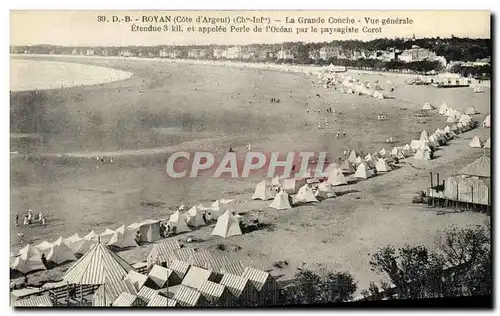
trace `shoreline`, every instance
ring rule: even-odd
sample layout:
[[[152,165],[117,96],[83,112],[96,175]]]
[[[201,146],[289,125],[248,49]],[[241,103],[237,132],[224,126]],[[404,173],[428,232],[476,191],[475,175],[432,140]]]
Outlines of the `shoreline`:
[[[288,72],[309,74],[318,73],[324,70],[327,66],[296,65],[290,64],[258,63],[251,62],[229,61],[186,59],[176,59],[153,57],[155,58],[141,57],[102,56],[67,55],[30,54],[10,54],[10,56],[23,57],[21,56],[32,57],[66,58],[70,60],[76,60],[80,59],[87,60],[97,59],[112,60],[125,60],[148,61],[156,61],[180,64],[189,64],[213,66],[223,67],[246,68],[261,70],[270,70]],[[386,71],[350,68],[346,68],[347,72],[340,72],[340,74],[346,74],[350,73],[355,74],[391,76],[410,78],[414,78],[422,76],[421,74]],[[490,88],[492,82],[488,80],[476,85]]]
[[[92,65],[87,65],[57,60],[50,60],[44,59],[36,62],[41,62],[45,64],[43,70],[37,69],[42,73],[46,72],[50,68],[59,68],[60,65],[63,70],[62,77],[71,77],[71,74],[84,72],[86,75],[81,75],[74,79],[65,78],[66,80],[62,82],[57,80],[45,79],[34,82],[28,82],[27,84],[21,80],[21,84],[18,84],[17,87],[12,88],[12,81],[16,81],[16,76],[22,76],[28,67],[31,72],[33,67],[35,67],[35,73],[37,65],[23,65],[23,62],[35,61],[33,58],[25,59],[18,58],[12,59],[11,57],[10,61],[11,81],[9,90],[16,93],[19,92],[40,91],[64,89],[69,88],[89,86],[94,86],[102,84],[126,80],[134,76],[134,73],[114,68]],[[21,74],[15,74],[17,69]],[[13,66],[13,62],[18,64]]]

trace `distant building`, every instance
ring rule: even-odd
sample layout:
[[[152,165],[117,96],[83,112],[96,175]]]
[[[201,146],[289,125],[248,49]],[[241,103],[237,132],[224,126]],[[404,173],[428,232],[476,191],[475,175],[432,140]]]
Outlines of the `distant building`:
[[[310,50],[308,55],[309,59],[316,60],[320,59],[320,51],[318,50],[312,50],[311,52]]]
[[[295,59],[295,56],[291,50],[287,49],[281,49],[277,54],[277,59],[283,59],[281,60],[290,59]]]
[[[388,50],[386,51],[381,51],[377,52],[377,59],[385,61],[390,61],[396,59],[396,52],[394,51]]]
[[[225,52],[225,50],[220,48],[215,48],[213,51],[213,57],[216,59],[224,58]]]
[[[169,52],[169,56],[167,57],[175,59],[177,58],[180,58],[182,54],[183,53],[179,50],[173,50]]]
[[[436,53],[428,49],[424,48],[420,48],[419,46],[413,45],[412,48],[404,51],[398,56],[398,59],[404,62],[423,61],[421,60],[430,59],[437,57]]]
[[[436,57],[429,59],[433,61],[438,61],[441,65],[443,68],[447,66],[447,62],[445,58],[441,56],[436,56]]]
[[[351,59],[356,60],[363,58],[364,58],[363,55],[364,54],[360,51],[353,51],[353,55],[352,53]]]
[[[319,58],[323,60],[327,60],[327,59],[335,57],[339,57],[341,53],[341,51],[340,47],[326,46],[322,46],[319,52]]]
[[[119,55],[123,57],[130,57],[134,55],[133,53],[128,50],[124,49],[126,50],[121,50]]]
[[[94,56],[95,52],[93,49],[87,49],[85,55],[88,56]]]
[[[230,47],[225,50],[225,55],[224,57],[228,59],[236,59],[241,58],[241,47],[237,46],[232,46],[234,47]]]

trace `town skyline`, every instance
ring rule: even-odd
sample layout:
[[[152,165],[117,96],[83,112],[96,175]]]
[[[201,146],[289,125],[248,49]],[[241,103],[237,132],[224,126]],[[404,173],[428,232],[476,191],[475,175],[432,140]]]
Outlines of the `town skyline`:
[[[130,31],[132,23],[97,23],[96,16],[101,14],[109,16],[129,14],[138,17],[145,15],[179,14],[195,17],[200,15],[227,16],[228,11],[73,11],[11,11],[10,45],[48,45],[104,47],[175,45],[181,46],[196,45],[237,45],[276,44],[287,42],[302,42],[306,43],[327,42],[334,40],[353,40],[368,41],[379,38],[408,38],[415,34],[417,38],[442,37],[490,38],[490,13],[486,11],[388,11],[342,11],[230,11],[232,15],[240,15],[244,17],[257,16],[265,16],[281,22],[287,17],[296,17],[303,16],[325,18],[332,17],[348,17],[362,21],[368,15],[373,18],[378,19],[397,17],[405,17],[412,20],[412,24],[384,25],[381,33],[376,34],[358,33],[336,33],[330,34],[310,33],[297,34],[293,33],[254,33],[224,32],[205,34],[194,32],[134,32]],[[316,24],[314,26],[337,27],[344,27],[344,24]],[[161,23],[137,23],[142,26],[153,25],[164,25]],[[309,28],[312,24],[297,25]],[[361,28],[363,24],[349,24]],[[475,23],[463,23],[467,21]]]

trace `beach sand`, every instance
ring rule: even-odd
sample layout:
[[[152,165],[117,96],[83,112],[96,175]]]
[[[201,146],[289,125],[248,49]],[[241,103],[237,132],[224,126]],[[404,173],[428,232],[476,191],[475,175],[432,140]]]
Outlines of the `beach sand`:
[[[221,179],[205,178],[173,180],[164,176],[164,165],[169,153],[185,148],[191,151],[199,148],[221,154],[231,145],[240,153],[246,152],[244,146],[250,142],[254,151],[327,151],[334,160],[348,147],[367,152],[403,145],[418,137],[423,129],[431,133],[437,128],[445,128],[445,118],[439,117],[435,109],[426,118],[414,117],[426,101],[438,106],[444,102],[461,112],[473,104],[481,112],[473,118],[481,122],[490,112],[489,90],[481,94],[474,94],[471,89],[444,89],[404,85],[405,77],[388,74],[361,74],[361,79],[380,80],[383,87],[388,77],[395,86],[394,99],[378,100],[362,96],[348,95],[314,86],[315,77],[288,72],[168,63],[155,60],[112,60],[87,58],[74,61],[133,72],[134,76],[124,81],[84,87],[44,91],[42,95],[34,96],[29,92],[11,93],[11,133],[42,135],[43,141],[12,142],[10,151],[27,151],[45,155],[46,159],[30,161],[11,155],[11,219],[16,211],[23,215],[29,208],[47,215],[48,227],[11,228],[11,249],[18,250],[17,232],[23,232],[25,242],[53,241],[60,236],[67,237],[76,232],[83,236],[93,229],[97,232],[146,219],[167,218],[178,205],[209,204],[218,198],[236,198],[235,211],[259,213],[263,221],[273,224],[268,229],[226,239],[210,236],[212,226],[177,236],[181,241],[191,235],[202,240],[195,247],[213,249],[217,244],[236,245],[242,249],[228,252],[230,258],[244,261],[258,268],[272,268],[273,261],[288,260],[289,266],[283,269],[274,268],[274,274],[289,278],[304,264],[316,270],[321,263],[332,269],[351,272],[358,282],[358,290],[366,289],[371,281],[378,281],[383,277],[369,270],[369,255],[384,245],[422,244],[432,247],[438,230],[454,225],[462,226],[480,224],[490,220],[488,215],[470,212],[438,214],[435,209],[411,203],[412,197],[429,186],[429,171],[439,172],[442,180],[455,173],[463,166],[482,155],[483,151],[466,146],[472,136],[478,135],[484,140],[489,137],[489,129],[479,128],[461,135],[436,153],[437,159],[426,162],[407,160],[406,165],[393,172],[347,186],[335,187],[342,196],[316,204],[279,212],[266,207],[270,202],[250,200],[255,184],[262,180],[262,174],[246,179]],[[31,274],[29,283],[47,279],[58,280],[71,263],[53,270]],[[152,245],[119,253],[131,263],[144,259]],[[325,117],[328,105],[342,112],[328,128],[317,129],[317,122]],[[101,150],[117,156],[114,164],[96,164],[93,155]],[[81,158],[57,162],[50,158],[61,153],[72,153]],[[306,107],[323,109],[321,114],[305,114]],[[346,132],[346,139],[336,139],[331,136],[336,131]],[[269,104],[271,97],[281,98],[282,104]],[[396,144],[386,144],[385,139],[392,136],[398,140]],[[376,114],[385,114],[389,120],[378,122]],[[161,202],[161,207],[153,207],[147,202]],[[22,117],[28,107],[34,115]]]

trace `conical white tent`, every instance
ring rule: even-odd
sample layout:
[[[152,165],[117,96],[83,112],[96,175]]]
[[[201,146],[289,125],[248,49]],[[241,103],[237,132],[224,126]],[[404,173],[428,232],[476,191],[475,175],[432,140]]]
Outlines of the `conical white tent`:
[[[345,160],[341,165],[341,169],[342,173],[349,174],[356,172],[352,165],[348,160]]]
[[[453,116],[449,116],[446,121],[446,123],[456,123],[456,121],[454,117]]]
[[[271,181],[272,185],[275,187],[280,187],[282,186],[283,178],[277,175],[277,176],[274,177]]]
[[[447,110],[448,110],[448,105],[447,107],[446,103],[443,103],[440,107],[438,113],[438,114],[443,115],[445,115]]]
[[[239,220],[227,210],[224,214],[219,217],[215,226],[211,234],[211,235],[220,236],[224,238],[233,236],[242,235],[241,228],[240,230]]]
[[[113,235],[107,245],[116,247],[121,248],[133,247],[138,246],[138,245],[135,239],[137,229],[131,229],[124,226],[126,225],[122,225],[122,226],[116,229]]]
[[[339,170],[342,168],[336,163],[332,163],[328,165],[324,172],[324,173],[328,174],[333,171],[335,170]]]
[[[399,147],[394,147],[391,152],[391,156],[398,159],[404,159],[405,157],[401,148]]]
[[[430,153],[431,155],[431,150],[427,147],[422,147],[418,149],[414,156],[414,159],[421,160],[430,160],[431,158]]]
[[[375,166],[375,160],[370,154],[367,159],[365,158],[364,162],[366,163],[369,168],[374,168]]]
[[[312,189],[306,184],[299,189],[298,193],[294,196],[293,197],[294,203],[302,203],[319,202],[316,198]]]
[[[355,164],[357,165],[362,163],[365,161],[359,156],[355,159],[354,164]]]
[[[289,198],[288,194],[284,191],[280,191],[275,197],[273,201],[269,206],[269,207],[274,208],[278,210],[282,210],[291,208],[290,201],[289,203]]]
[[[74,251],[75,254],[82,254],[82,255],[86,253],[91,249],[97,244],[97,241],[96,240],[88,239],[81,239],[77,244]]]
[[[41,255],[40,251],[36,248],[28,244],[29,245],[27,245],[19,250],[18,255],[19,256],[24,260],[26,260],[29,258],[36,256],[41,256]]]
[[[370,177],[371,175],[371,174],[366,164],[365,163],[361,163],[357,168],[356,173],[355,171],[354,177],[359,178],[366,179]]]
[[[112,230],[107,227],[106,227],[104,231],[105,232],[100,233],[99,235],[100,237],[112,235],[114,234],[114,230]]]
[[[79,237],[78,233],[75,233],[75,234],[67,238],[63,239],[63,241],[75,254],[75,251],[79,243],[82,239],[83,238]]]
[[[460,122],[464,123],[468,125],[472,122],[472,117],[466,114],[462,114],[459,118],[459,122]]]
[[[99,236],[93,229],[90,233],[83,237],[85,239],[89,240],[93,240],[97,241],[98,240],[98,236]]]
[[[418,140],[412,140],[410,144],[410,148],[416,151],[419,148],[424,144],[425,144],[426,141]]]
[[[186,232],[191,230],[187,225],[185,221],[185,217],[181,215],[179,211],[177,210],[176,212],[171,215],[167,224],[172,229],[175,227],[177,233]]]
[[[386,155],[386,151],[384,147],[383,149],[379,151],[380,158],[381,157],[385,157]]]
[[[52,246],[46,258],[49,261],[51,261],[58,265],[63,263],[67,261],[72,261],[77,259],[74,255],[72,250],[63,242],[63,238],[61,237],[55,241]]]
[[[11,269],[16,270],[24,274],[31,272],[31,271],[46,270],[45,266],[41,260],[41,256],[39,253],[38,255],[34,255],[25,259],[20,256],[16,257],[12,265],[11,264]]]
[[[206,225],[205,221],[203,217],[203,211],[200,210],[196,207],[198,206],[194,206],[188,210],[186,214],[186,222],[188,226],[198,227],[201,226]]]
[[[337,196],[334,191],[332,185],[327,183],[328,182],[323,182],[318,185],[318,188],[315,194],[315,196],[323,199],[336,197]]]
[[[413,151],[410,146],[409,144],[404,144],[406,145],[402,147],[402,152],[404,156],[408,157],[412,155],[413,155]]]
[[[422,108],[422,110],[431,110],[435,108],[428,102],[424,104]]]
[[[452,131],[450,127],[451,126],[446,126],[444,129],[444,131],[447,135],[448,134]]]
[[[491,137],[487,139],[483,146],[483,148],[490,149],[491,147]]]
[[[486,118],[483,123],[483,127],[490,128],[490,115],[492,114],[489,114]]]
[[[347,184],[347,181],[343,174],[341,170],[337,169],[336,169],[326,175],[328,179],[326,182],[331,185],[333,186],[337,186]]]
[[[107,226],[103,232],[99,234],[99,239],[101,243],[106,244],[109,242],[115,232],[116,231],[109,229]]]
[[[357,155],[356,151],[354,150],[352,150],[349,155],[348,160],[349,162],[354,163],[355,163],[356,160],[358,156]]]
[[[220,200],[217,200],[213,202],[209,208],[211,211],[215,211],[216,212],[220,211],[221,207],[221,205]]]
[[[470,106],[472,107],[468,107],[465,112],[465,114],[470,115],[475,115],[477,112],[476,108],[474,107],[476,106]]]
[[[282,187],[284,191],[288,194],[294,194],[299,191],[297,190],[306,183],[305,179],[293,178],[288,178],[283,180],[283,185]]]
[[[419,140],[422,141],[427,141],[428,139],[428,134],[426,130],[423,130],[420,135],[420,136]]]
[[[263,180],[256,185],[254,193],[251,199],[254,200],[260,199],[261,200],[269,200],[274,198],[276,194],[276,192],[274,189],[272,184],[268,181],[267,180]]]
[[[435,135],[434,134],[430,136],[429,135],[428,144],[429,146],[434,147],[439,147],[439,143]]]
[[[481,148],[482,146],[481,140],[480,140],[478,136],[475,136],[469,144],[469,147],[476,148]]]
[[[392,168],[388,165],[386,160],[382,158],[379,158],[375,166],[377,172],[387,172],[392,170]]]
[[[52,243],[45,241],[44,241],[33,247],[36,248],[40,253],[41,254],[45,254],[46,257],[53,245]]]

